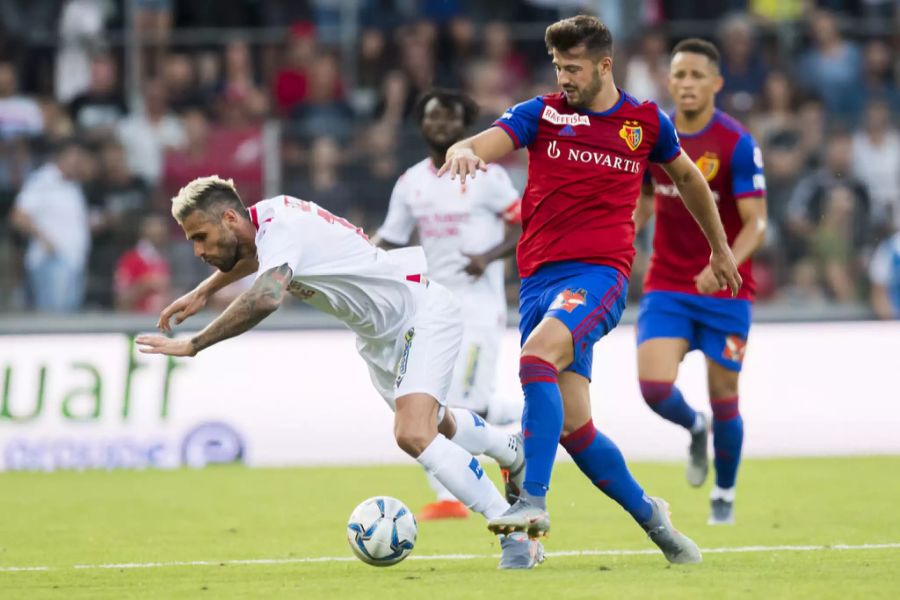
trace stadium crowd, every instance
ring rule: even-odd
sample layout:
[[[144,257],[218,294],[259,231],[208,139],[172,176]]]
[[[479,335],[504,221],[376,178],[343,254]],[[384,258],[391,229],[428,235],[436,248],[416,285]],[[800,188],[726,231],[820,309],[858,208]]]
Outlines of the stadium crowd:
[[[423,0],[360,0],[348,16],[348,3],[319,0],[222,1],[136,0],[134,26],[146,43],[131,62],[122,44],[127,12],[121,0],[0,0],[0,311],[109,309],[152,313],[207,274],[168,216],[169,199],[193,177],[214,174],[233,178],[245,201],[253,203],[271,189],[309,199],[373,232],[381,222],[396,178],[427,153],[410,113],[417,95],[434,86],[465,88],[481,107],[481,127],[519,101],[555,90],[554,74],[542,40],[543,26],[563,16],[591,9],[609,24],[615,36],[617,78],[632,95],[672,108],[666,89],[669,49],[681,38],[699,34],[716,42],[723,55],[722,108],[744,121],[762,148],[766,167],[770,221],[768,241],[755,260],[759,300],[801,307],[865,303],[883,319],[900,314],[886,290],[900,283],[900,91],[900,4],[892,0],[745,0],[681,2],[662,0],[588,2]],[[650,238],[642,233],[630,293],[638,296]],[[520,188],[525,184],[525,152],[505,165]],[[191,40],[191,32],[221,28],[222,35]],[[355,28],[350,44],[345,40],[348,22]],[[126,74],[137,78],[129,97]]]

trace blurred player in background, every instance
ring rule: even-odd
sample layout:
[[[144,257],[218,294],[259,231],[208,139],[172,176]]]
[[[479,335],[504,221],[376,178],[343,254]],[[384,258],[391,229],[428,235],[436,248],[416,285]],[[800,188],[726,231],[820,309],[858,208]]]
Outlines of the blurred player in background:
[[[407,245],[415,231],[426,254],[428,278],[450,288],[462,305],[463,338],[446,401],[448,406],[469,410],[475,423],[484,418],[491,424],[503,424],[519,420],[522,408],[510,399],[496,397],[496,369],[500,340],[506,324],[506,304],[502,258],[513,252],[521,230],[519,223],[519,195],[503,167],[491,164],[485,176],[462,187],[448,178],[439,178],[436,173],[449,147],[458,141],[477,116],[478,108],[472,99],[458,91],[436,89],[423,95],[416,105],[414,113],[431,155],[407,170],[397,181],[392,194],[386,219],[372,242],[389,249]],[[468,517],[468,509],[433,477],[428,477],[439,501],[426,505],[417,516],[421,520]],[[513,480],[520,474],[504,472],[504,478]],[[519,437],[513,437],[510,443],[521,444]]]
[[[648,497],[630,473],[620,450],[592,423],[589,391],[593,344],[616,326],[623,309],[633,254],[634,224],[632,218],[647,162],[660,162],[681,191],[684,202],[702,227],[712,251],[710,263],[718,290],[730,286],[735,294],[741,281],[708,185],[697,167],[681,150],[671,120],[653,103],[641,103],[618,89],[613,79],[612,38],[607,26],[594,17],[580,15],[548,26],[545,39],[562,92],[534,98],[509,109],[492,127],[449,148],[442,170],[466,183],[493,161],[520,147],[529,148],[528,182],[522,201],[523,234],[516,251],[521,278],[520,319],[521,340],[520,377],[525,395],[523,422],[526,468],[523,495],[505,514],[489,521],[491,531],[527,530],[534,537],[550,529],[545,502],[558,443],[562,444],[586,476],[602,491],[629,512],[671,562],[692,563],[702,560],[698,546],[672,526],[665,501]]]
[[[399,447],[415,459],[468,507],[489,519],[505,512],[510,506],[486,476],[473,454],[487,454],[505,468],[516,470],[524,459],[518,445],[510,443],[510,436],[481,421],[473,421],[469,412],[446,408],[445,400],[462,333],[458,302],[446,288],[424,279],[425,257],[420,247],[387,252],[372,245],[360,229],[310,202],[282,195],[245,208],[232,183],[213,176],[193,180],[173,200],[172,213],[194,246],[195,255],[220,270],[160,313],[159,328],[169,333],[169,319],[174,315],[178,324],[204,306],[209,296],[225,285],[258,271],[256,282],[200,333],[186,339],[144,334],[135,339],[142,352],[191,357],[215,343],[246,332],[280,307],[286,292],[327,314],[334,315],[357,334],[357,349],[368,366],[373,384],[395,413],[394,433]],[[542,560],[542,547],[523,535],[501,537],[503,553],[500,568],[527,568]],[[297,383],[291,374],[260,372],[253,376],[283,377],[286,389]]]
[[[736,476],[743,442],[743,423],[738,406],[738,383],[749,331],[754,290],[751,256],[764,240],[767,218],[765,188],[761,154],[750,134],[735,120],[715,107],[715,96],[724,83],[719,70],[720,55],[715,46],[701,39],[687,39],[674,47],[668,85],[676,106],[674,122],[684,150],[690,156],[711,186],[743,283],[736,297],[721,290],[708,262],[705,236],[683,204],[667,172],[655,165],[648,171],[635,214],[636,228],[641,229],[653,214],[655,197],[656,224],[652,257],[637,318],[638,352],[638,373],[643,399],[660,416],[687,429],[691,435],[687,479],[692,486],[702,486],[708,473],[708,421],[705,413],[692,409],[674,384],[680,363],[687,352],[698,348],[706,357],[715,459],[716,483],[711,492],[710,524],[733,524]]]

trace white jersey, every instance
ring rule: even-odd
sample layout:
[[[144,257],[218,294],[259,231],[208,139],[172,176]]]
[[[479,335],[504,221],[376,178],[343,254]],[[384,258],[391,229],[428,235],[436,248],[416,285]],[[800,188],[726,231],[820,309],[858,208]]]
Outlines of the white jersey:
[[[395,184],[385,222],[378,231],[378,236],[391,244],[404,245],[408,243],[414,230],[418,229],[419,239],[427,257],[429,277],[454,291],[465,301],[465,297],[474,294],[479,297],[495,299],[496,308],[503,310],[505,306],[503,283],[503,264],[499,261],[492,262],[482,277],[476,279],[462,271],[468,261],[463,254],[481,254],[501,243],[505,234],[504,222],[518,221],[520,195],[513,186],[506,171],[498,165],[489,165],[488,170],[462,185],[448,176],[439,177],[431,159],[427,158],[408,169]]]
[[[260,201],[249,209],[252,222],[257,229],[256,243],[260,274],[286,263],[294,272],[287,291],[320,311],[333,315],[343,322],[365,341],[394,343],[403,333],[416,316],[420,284],[415,282],[426,266],[424,253],[417,247],[387,252],[372,245],[360,229],[313,203],[288,196],[280,196]]]

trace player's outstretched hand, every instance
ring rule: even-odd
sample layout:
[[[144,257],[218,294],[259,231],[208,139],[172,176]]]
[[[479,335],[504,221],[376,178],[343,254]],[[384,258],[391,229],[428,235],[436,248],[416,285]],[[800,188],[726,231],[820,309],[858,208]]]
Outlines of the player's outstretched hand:
[[[138,346],[139,351],[146,354],[162,354],[170,356],[194,356],[196,352],[189,338],[171,338],[159,335],[152,335],[146,334],[137,336],[135,341]]]
[[[478,170],[487,171],[486,162],[480,158],[469,148],[461,148],[448,151],[445,162],[437,173],[439,177],[448,172],[450,173],[451,179],[455,179],[457,175],[460,177],[460,183],[465,184],[467,176],[474,179]]]
[[[477,278],[483,275],[488,265],[488,263],[482,255],[476,254],[466,254],[462,254],[469,260],[468,264],[462,269],[468,274]]]
[[[179,324],[205,307],[208,297],[195,289],[182,296],[163,309],[161,313],[156,327],[165,333],[171,333],[170,319],[174,316],[175,324]]]
[[[725,250],[717,252],[713,252],[710,259],[710,267],[718,285],[720,290],[726,289],[726,287],[730,289],[732,297],[736,296],[742,284],[742,279],[738,271],[736,260],[730,248],[726,248]]]

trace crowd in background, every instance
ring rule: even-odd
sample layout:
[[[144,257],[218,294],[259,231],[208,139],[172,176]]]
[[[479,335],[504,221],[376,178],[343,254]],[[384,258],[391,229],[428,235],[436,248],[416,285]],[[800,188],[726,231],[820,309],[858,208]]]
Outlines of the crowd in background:
[[[542,38],[543,27],[560,17],[591,9],[608,22],[614,34],[617,84],[639,99],[653,100],[671,111],[666,82],[670,47],[684,36],[701,35],[718,43],[725,83],[718,104],[748,126],[762,149],[766,168],[770,222],[768,240],[755,261],[760,301],[813,307],[831,304],[871,304],[879,317],[892,315],[890,286],[900,289],[900,97],[900,4],[892,0],[744,0],[680,2],[665,0],[551,1],[364,0],[354,3],[321,0],[133,1],[134,26],[148,43],[134,56],[125,52],[123,27],[130,14],[121,0],[0,0],[0,311],[107,309],[154,312],[208,273],[167,213],[170,197],[191,178],[211,174],[233,178],[246,203],[256,201],[277,182],[277,192],[307,198],[371,231],[381,223],[395,179],[427,151],[409,114],[418,94],[434,86],[461,87],[482,107],[478,127],[487,126],[511,104],[557,89]],[[649,248],[649,235],[640,238],[631,292],[638,295]],[[526,155],[521,151],[504,163],[518,185],[524,186]],[[348,22],[355,28],[349,44],[345,36]]]

